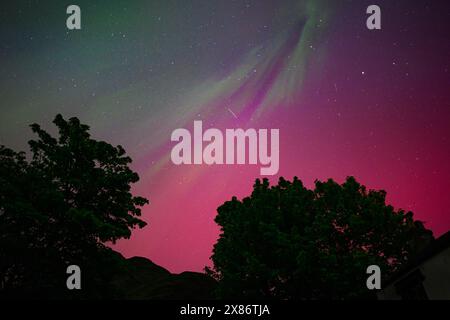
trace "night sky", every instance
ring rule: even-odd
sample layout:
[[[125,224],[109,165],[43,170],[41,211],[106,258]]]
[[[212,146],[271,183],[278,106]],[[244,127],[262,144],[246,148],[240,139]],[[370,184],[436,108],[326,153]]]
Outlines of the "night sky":
[[[142,179],[134,188],[135,194],[147,197],[151,203],[142,212],[149,226],[134,232],[130,240],[121,241],[114,247],[126,256],[144,256],[174,272],[203,270],[219,232],[214,220],[217,207],[233,196],[243,197],[250,193],[255,179],[259,177],[259,165],[176,166],[170,162],[171,131],[184,127],[192,130],[193,120],[202,120],[204,128],[280,128],[280,171],[269,180],[276,181],[280,175],[290,179],[296,175],[310,188],[316,179],[333,178],[341,183],[350,174],[369,188],[387,190],[389,204],[411,211],[438,235],[450,229],[450,1],[429,0],[313,1],[215,1],[211,0],[197,1],[74,1],[3,1],[0,7],[0,143],[17,150],[28,150],[27,142],[32,136],[29,124],[35,122],[54,133],[51,122],[58,112],[67,118],[75,116],[90,125],[93,137],[123,146],[134,160],[133,167]],[[82,14],[82,31],[69,31],[66,27],[66,9],[69,4],[79,4]],[[371,31],[366,28],[366,8],[373,3],[382,8],[382,30]]]

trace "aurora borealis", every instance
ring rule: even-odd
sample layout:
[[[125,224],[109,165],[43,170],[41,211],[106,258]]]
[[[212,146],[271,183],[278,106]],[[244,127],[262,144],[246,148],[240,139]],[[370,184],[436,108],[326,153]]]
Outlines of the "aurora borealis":
[[[0,102],[0,143],[18,150],[28,150],[26,143],[31,137],[30,123],[37,122],[52,133],[51,121],[58,112],[67,118],[75,116],[90,126],[94,137],[125,148],[134,161],[132,166],[142,178],[133,191],[150,199],[143,216],[150,226],[135,231],[131,239],[119,242],[115,247],[126,256],[144,256],[171,271],[200,270],[207,264],[218,233],[214,220],[217,207],[233,196],[242,197],[250,193],[255,178],[260,177],[258,167],[248,165],[176,166],[170,162],[171,133],[175,128],[190,127],[195,120],[202,120],[205,128],[280,128],[280,172],[271,179],[299,177],[308,187],[317,179],[332,178],[340,182],[350,174],[369,188],[386,190],[389,202],[396,207],[411,211],[438,235],[450,229],[450,87],[449,56],[450,6],[447,1],[350,1],[266,1],[115,1],[74,1],[82,11],[82,30],[68,31],[65,25],[67,2],[43,1],[16,1],[3,5],[0,14]],[[382,8],[382,30],[369,31],[365,26],[367,6],[375,3]]]

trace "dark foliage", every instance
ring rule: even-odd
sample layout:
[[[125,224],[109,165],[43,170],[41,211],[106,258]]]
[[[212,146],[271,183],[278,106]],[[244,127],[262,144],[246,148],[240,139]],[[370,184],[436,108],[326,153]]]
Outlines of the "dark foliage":
[[[48,298],[116,296],[116,292],[110,289],[107,284],[120,260],[103,243],[130,237],[132,228],[143,227],[147,224],[139,218],[141,211],[140,207],[149,202],[145,198],[132,196],[129,185],[138,181],[138,175],[129,168],[130,160],[121,146],[114,147],[107,143],[90,138],[88,126],[81,124],[77,118],[72,118],[67,121],[59,114],[53,122],[59,128],[59,137],[55,138],[35,124],[30,126],[39,139],[29,142],[32,153],[32,159],[27,161],[24,153],[17,153],[0,145],[0,294],[10,297]],[[66,290],[66,267],[71,264],[80,265],[83,275],[82,290],[78,292]]]
[[[368,298],[372,296],[366,287],[366,267],[375,264],[380,266],[383,277],[388,277],[432,238],[432,232],[424,228],[422,223],[414,220],[411,212],[397,211],[385,202],[386,193],[382,191],[369,191],[350,176],[343,185],[330,180],[326,182],[316,182],[314,190],[308,190],[297,177],[291,182],[281,178],[278,185],[270,187],[268,180],[257,180],[251,196],[240,201],[235,198],[219,207],[216,221],[221,227],[221,234],[212,254],[214,270],[206,270],[219,281],[218,293],[220,297],[246,298],[309,299],[343,299]]]

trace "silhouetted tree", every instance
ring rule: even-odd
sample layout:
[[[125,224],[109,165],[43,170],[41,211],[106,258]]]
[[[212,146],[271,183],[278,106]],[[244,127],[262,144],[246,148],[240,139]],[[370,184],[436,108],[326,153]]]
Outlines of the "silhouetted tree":
[[[71,296],[79,297],[110,295],[107,285],[116,257],[103,243],[130,237],[132,228],[143,227],[147,224],[139,218],[141,211],[140,207],[149,202],[145,198],[132,196],[129,185],[138,181],[138,175],[129,168],[131,159],[125,155],[125,150],[120,146],[114,147],[105,142],[91,139],[88,126],[81,124],[77,118],[72,118],[67,121],[59,114],[53,122],[59,128],[59,137],[55,138],[35,124],[30,126],[39,139],[29,142],[33,156],[28,162],[24,153],[17,153],[5,147],[0,146],[0,293],[4,294],[33,297],[63,297],[69,294],[65,284],[66,278],[66,267],[71,264],[79,265],[82,270],[82,290],[78,293],[71,292]]]
[[[366,286],[366,267],[374,264],[380,266],[383,277],[387,277],[407,261],[416,251],[433,238],[431,231],[425,229],[422,223],[414,220],[411,212],[397,211],[385,202],[386,193],[382,191],[368,191],[351,176],[341,185],[330,179],[326,182],[316,181],[314,190],[309,190],[295,177],[292,183],[280,177],[278,185],[270,187],[267,179],[256,181],[251,196],[239,201],[235,197],[218,208],[217,222],[221,228],[220,238],[214,247],[212,258],[214,270],[206,270],[220,281],[218,291],[219,297],[297,299],[345,299],[374,297]]]

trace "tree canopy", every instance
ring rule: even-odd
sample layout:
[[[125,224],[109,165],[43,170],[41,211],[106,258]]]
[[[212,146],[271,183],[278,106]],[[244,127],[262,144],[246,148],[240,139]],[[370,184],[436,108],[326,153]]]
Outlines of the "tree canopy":
[[[221,228],[221,233],[212,254],[213,268],[206,270],[219,280],[219,297],[231,298],[322,299],[341,299],[366,298],[374,295],[366,288],[366,268],[370,265],[379,265],[384,278],[388,277],[407,261],[415,253],[433,237],[431,232],[425,228],[422,222],[414,220],[413,213],[395,209],[386,203],[386,192],[369,190],[350,176],[344,183],[340,184],[330,179],[325,182],[316,181],[314,190],[308,190],[297,177],[291,182],[280,177],[278,185],[270,186],[268,180],[256,180],[251,196],[240,201],[235,197],[218,208],[218,214],[215,220]]]
[[[131,161],[121,146],[115,147],[105,142],[91,139],[88,125],[81,124],[77,118],[64,119],[61,115],[57,115],[53,122],[57,126],[59,134],[57,138],[53,137],[37,124],[30,125],[38,139],[29,141],[32,155],[28,161],[24,152],[17,152],[0,145],[0,292],[29,291],[31,297],[38,295],[59,296],[62,292],[66,295],[65,281],[67,264],[81,264],[85,279],[90,279],[82,294],[88,294],[95,291],[95,296],[99,296],[98,287],[105,283],[104,278],[109,272],[97,270],[110,263],[114,255],[109,255],[105,242],[131,237],[132,228],[145,226],[146,222],[140,219],[141,207],[149,202],[146,198],[133,196],[130,190],[132,184],[138,181],[138,175],[129,168]]]

